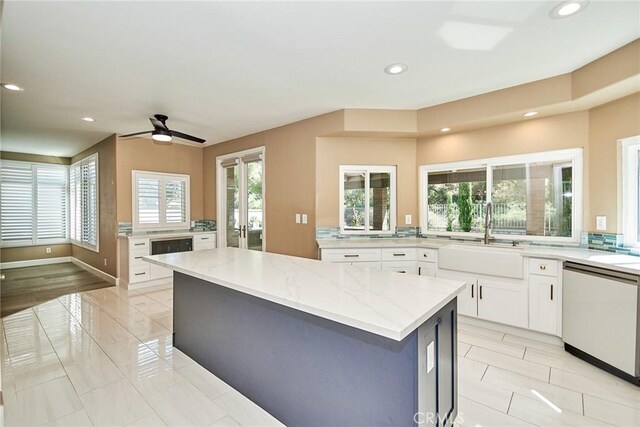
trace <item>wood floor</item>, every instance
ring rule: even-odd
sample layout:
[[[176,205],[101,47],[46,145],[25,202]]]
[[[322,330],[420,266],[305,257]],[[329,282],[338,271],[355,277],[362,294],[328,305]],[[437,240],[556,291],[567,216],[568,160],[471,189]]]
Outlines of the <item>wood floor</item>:
[[[0,305],[2,318],[22,310],[62,296],[68,294],[109,287],[113,285],[71,263],[56,264],[3,270],[5,278],[1,283],[1,301]]]

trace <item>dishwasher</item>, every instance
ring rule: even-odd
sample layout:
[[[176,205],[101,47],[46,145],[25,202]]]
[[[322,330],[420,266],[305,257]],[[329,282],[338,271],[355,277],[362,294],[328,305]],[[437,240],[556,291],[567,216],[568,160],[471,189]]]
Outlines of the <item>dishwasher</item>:
[[[640,385],[640,319],[638,309],[640,301],[639,284],[639,275],[630,274],[566,261],[563,268],[563,339],[566,351],[602,369],[636,385]]]

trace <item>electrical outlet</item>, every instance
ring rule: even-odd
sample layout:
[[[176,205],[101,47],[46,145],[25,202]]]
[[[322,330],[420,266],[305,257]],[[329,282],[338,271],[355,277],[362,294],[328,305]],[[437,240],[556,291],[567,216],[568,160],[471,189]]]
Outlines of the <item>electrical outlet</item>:
[[[303,224],[307,224],[308,222],[308,218],[307,214],[302,214],[302,222]]]
[[[107,258],[104,258],[104,266],[107,266]]]
[[[301,220],[301,215],[298,213],[296,213],[295,216],[295,220],[296,224],[300,224]]]
[[[606,231],[607,227],[607,217],[605,216],[596,216],[596,230],[599,231]]]
[[[412,223],[412,216],[411,214],[407,214],[406,216],[405,214],[405,224],[407,225],[411,225]]]
[[[46,247],[45,249],[45,253],[47,254],[51,254],[52,252],[52,248],[50,247]]]

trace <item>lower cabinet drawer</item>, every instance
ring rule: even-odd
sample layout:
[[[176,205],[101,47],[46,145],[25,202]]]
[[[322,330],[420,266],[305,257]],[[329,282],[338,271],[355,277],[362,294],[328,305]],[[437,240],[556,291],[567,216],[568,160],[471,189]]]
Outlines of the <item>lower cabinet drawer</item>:
[[[381,251],[381,257],[382,261],[415,261],[417,257],[417,248],[383,248]]]
[[[437,260],[437,253],[438,253],[437,249],[425,248],[418,248],[418,261],[421,261],[435,263]]]
[[[135,283],[150,280],[149,269],[149,265],[136,265],[138,264],[130,266],[129,271],[129,283]]]
[[[366,268],[381,269],[381,264],[380,262],[370,261],[367,261],[363,262],[354,262],[350,263],[351,266],[360,267]]]
[[[380,261],[381,258],[380,253],[380,249],[370,248],[359,248],[357,249],[323,249],[321,253],[321,258],[323,261],[340,262],[349,262],[372,261]]]
[[[533,258],[529,258],[529,273],[533,275],[538,275],[551,276],[556,277],[558,274],[558,261],[554,260],[547,259]]]
[[[417,267],[415,262],[407,261],[398,261],[394,262],[388,261],[390,262],[382,262],[382,270],[388,270],[400,273],[413,274],[417,274]]]
[[[216,247],[215,242],[195,242],[194,240],[194,244],[193,249],[195,251],[206,250],[215,249]]]

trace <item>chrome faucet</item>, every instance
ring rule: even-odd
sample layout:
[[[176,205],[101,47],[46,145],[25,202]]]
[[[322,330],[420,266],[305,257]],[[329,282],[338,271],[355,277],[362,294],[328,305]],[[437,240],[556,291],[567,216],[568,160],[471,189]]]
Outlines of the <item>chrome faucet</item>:
[[[489,244],[490,242],[491,237],[490,236],[489,231],[492,225],[492,203],[487,201],[486,205],[485,226],[484,240],[484,244]]]

